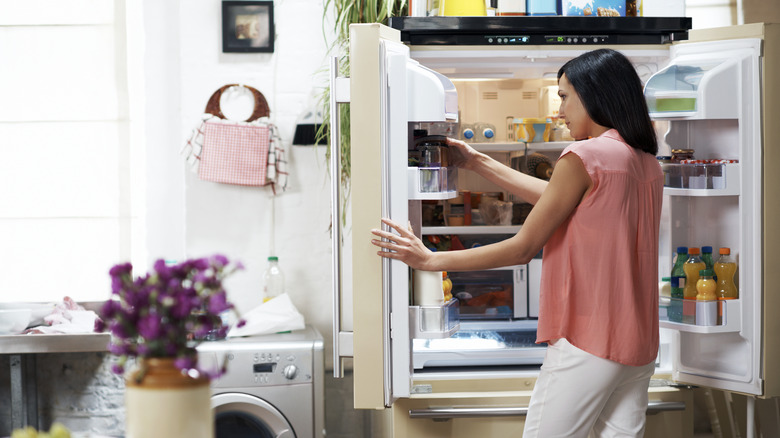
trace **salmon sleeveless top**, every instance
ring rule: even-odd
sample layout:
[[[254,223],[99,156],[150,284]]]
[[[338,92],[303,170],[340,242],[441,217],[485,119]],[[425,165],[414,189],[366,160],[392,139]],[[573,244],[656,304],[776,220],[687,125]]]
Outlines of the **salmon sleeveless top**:
[[[574,346],[591,354],[626,365],[642,366],[656,359],[658,347],[658,259],[659,229],[663,192],[663,174],[655,157],[627,145],[616,130],[612,129],[596,138],[573,143],[562,152],[561,157],[573,152],[581,159],[593,183],[592,191],[575,209],[568,219],[557,229],[544,247],[537,343],[548,342],[564,337]]]

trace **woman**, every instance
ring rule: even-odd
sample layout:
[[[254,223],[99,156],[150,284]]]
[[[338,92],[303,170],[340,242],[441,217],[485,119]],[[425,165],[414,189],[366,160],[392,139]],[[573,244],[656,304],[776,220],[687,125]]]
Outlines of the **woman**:
[[[663,175],[656,160],[657,142],[643,95],[641,81],[629,61],[619,52],[601,48],[568,61],[558,72],[559,92],[562,102],[559,112],[576,141],[562,152],[549,183],[515,171],[455,140],[447,140],[461,167],[474,171],[534,205],[520,232],[503,242],[460,251],[430,252],[411,231],[387,219],[381,220],[399,234],[372,229],[379,256],[401,260],[414,269],[437,271],[477,270],[527,263],[544,247],[537,343],[549,343],[531,400],[523,437],[586,437],[592,429],[596,436],[642,437],[644,429],[648,387],[658,349],[658,312],[657,289],[658,235],[662,197]]]

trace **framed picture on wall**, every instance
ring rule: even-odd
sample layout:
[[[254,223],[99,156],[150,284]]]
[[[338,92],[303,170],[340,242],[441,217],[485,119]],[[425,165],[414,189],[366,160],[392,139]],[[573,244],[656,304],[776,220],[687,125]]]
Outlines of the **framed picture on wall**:
[[[240,53],[261,52],[274,52],[274,34],[273,1],[245,1],[237,0],[233,1],[223,0],[222,5],[222,24],[223,52],[236,52]]]

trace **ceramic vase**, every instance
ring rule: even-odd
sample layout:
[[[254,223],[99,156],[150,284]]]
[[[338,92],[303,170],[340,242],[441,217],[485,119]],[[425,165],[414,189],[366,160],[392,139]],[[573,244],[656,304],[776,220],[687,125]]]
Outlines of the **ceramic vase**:
[[[126,378],[125,406],[126,410],[126,438],[137,438],[163,437],[170,438],[214,438],[214,421],[210,401],[210,390],[209,379],[205,377],[195,378],[183,373],[175,367],[173,358],[149,358],[139,361],[137,366]]]

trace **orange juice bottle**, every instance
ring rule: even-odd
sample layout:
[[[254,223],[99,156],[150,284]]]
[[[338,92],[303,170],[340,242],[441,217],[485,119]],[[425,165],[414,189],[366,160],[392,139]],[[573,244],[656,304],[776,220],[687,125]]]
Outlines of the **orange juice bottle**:
[[[699,278],[699,272],[707,267],[700,257],[700,248],[696,247],[691,247],[688,252],[689,257],[683,266],[686,275],[686,279],[684,291],[684,299],[696,299],[697,292],[696,285]]]
[[[719,249],[720,256],[713,267],[717,276],[717,281],[716,296],[720,299],[734,299],[738,298],[738,290],[733,280],[737,267],[736,263],[730,255],[730,248],[723,247]]]
[[[715,292],[716,290],[716,283],[713,277],[713,271],[709,269],[699,270],[699,278],[696,283],[696,289],[697,291],[696,300],[706,300],[708,301],[717,299]]]

